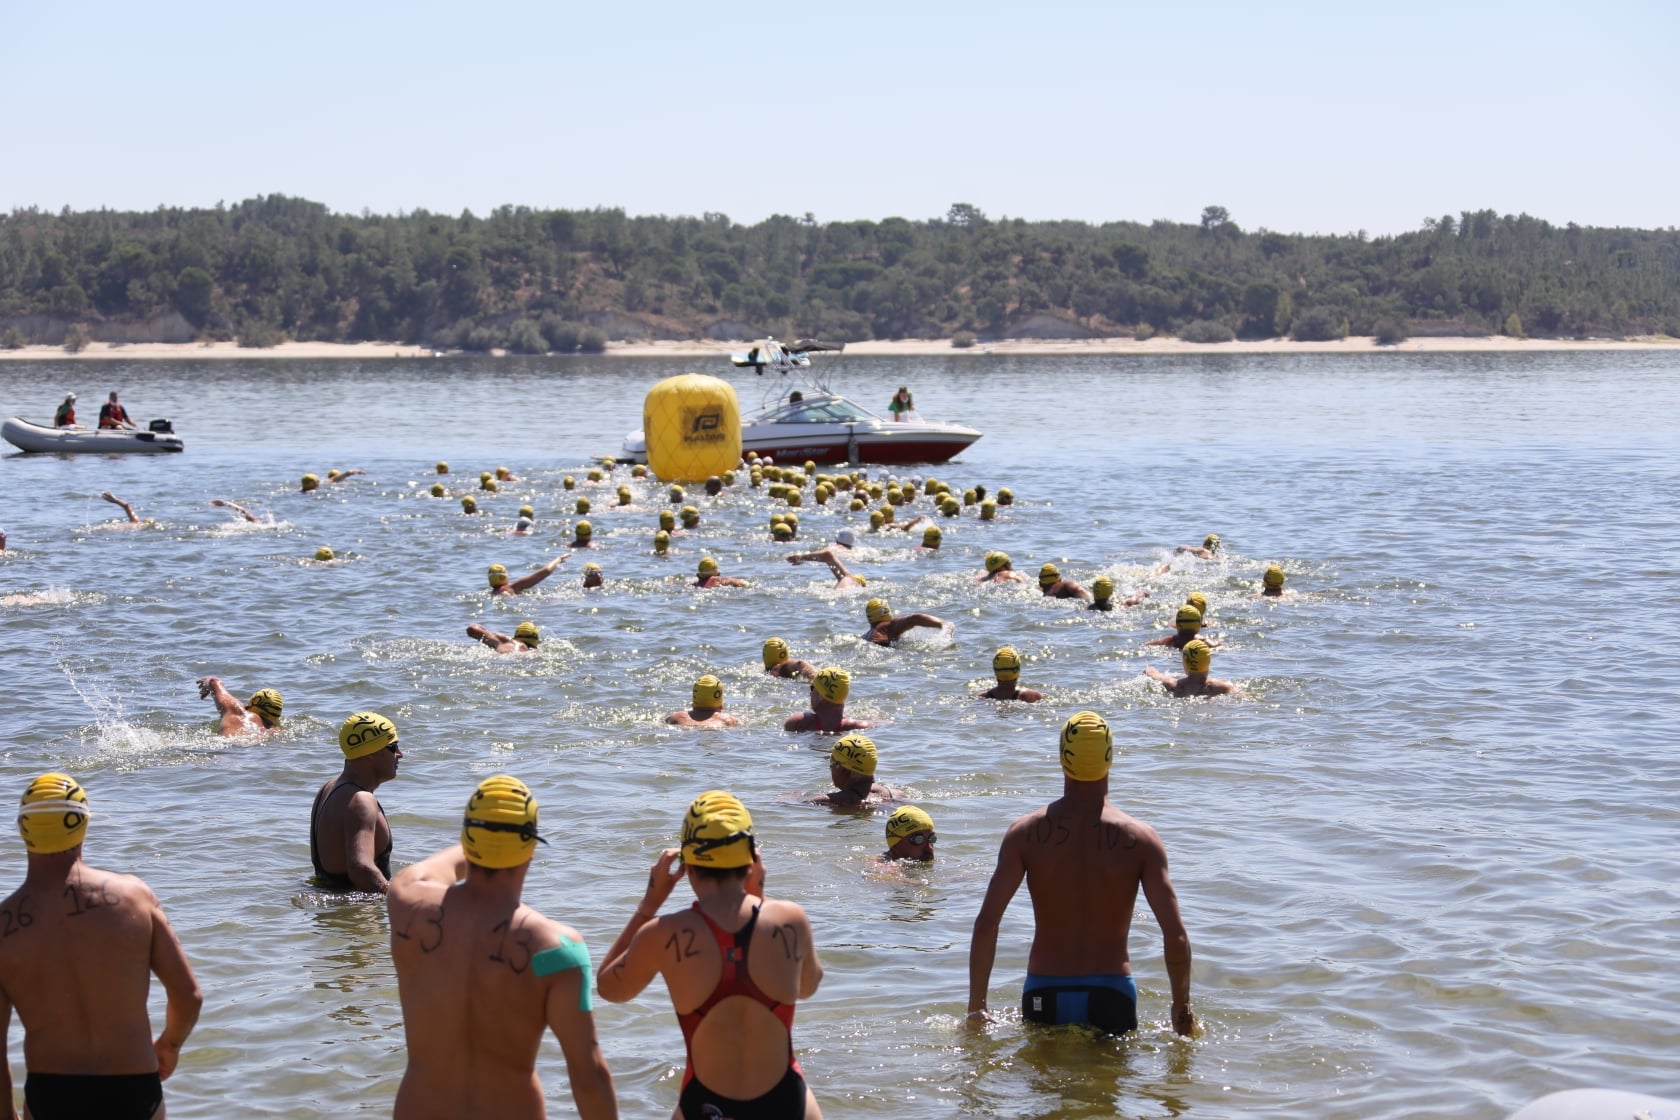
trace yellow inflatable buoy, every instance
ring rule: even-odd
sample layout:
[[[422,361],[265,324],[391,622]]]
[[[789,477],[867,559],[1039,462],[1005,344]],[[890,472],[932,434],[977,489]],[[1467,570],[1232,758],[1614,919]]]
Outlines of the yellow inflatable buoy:
[[[665,379],[649,390],[644,402],[644,430],[649,468],[660,480],[701,482],[732,467],[741,457],[741,430],[738,401],[733,387],[721,379],[699,374],[685,374]]]

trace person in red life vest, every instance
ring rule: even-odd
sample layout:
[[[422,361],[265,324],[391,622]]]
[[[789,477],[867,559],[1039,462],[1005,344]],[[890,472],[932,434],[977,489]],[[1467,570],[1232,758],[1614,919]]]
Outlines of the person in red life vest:
[[[54,423],[54,428],[67,428],[76,426],[76,420],[74,406],[76,399],[76,394],[70,392],[55,412]]]
[[[130,419],[124,408],[119,401],[117,391],[111,391],[107,402],[101,407],[98,424],[99,429],[133,429],[137,427]]]

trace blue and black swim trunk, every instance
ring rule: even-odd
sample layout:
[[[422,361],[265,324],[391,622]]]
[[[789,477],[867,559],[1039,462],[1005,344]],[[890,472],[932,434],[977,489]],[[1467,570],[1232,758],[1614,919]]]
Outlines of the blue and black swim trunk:
[[[1023,987],[1022,1016],[1027,1021],[1051,1025],[1088,1024],[1111,1034],[1123,1034],[1137,1029],[1136,986],[1130,974],[1099,974],[1068,976],[1047,976],[1028,973]]]

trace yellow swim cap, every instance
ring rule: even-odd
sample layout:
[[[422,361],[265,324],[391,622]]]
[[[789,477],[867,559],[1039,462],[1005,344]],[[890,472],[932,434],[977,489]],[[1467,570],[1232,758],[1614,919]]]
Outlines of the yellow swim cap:
[[[1222,543],[1219,534],[1209,534],[1204,538],[1203,547],[1208,550],[1216,553],[1220,551]]]
[[[808,474],[815,474],[815,465],[814,461],[809,459],[804,462],[803,467],[804,471]]]
[[[534,508],[528,504],[520,507],[519,514],[522,517],[534,519]]]
[[[675,515],[670,509],[664,509],[660,511],[658,520],[661,528],[667,530],[674,529],[676,520]]]
[[[583,565],[583,570],[585,573],[594,572],[598,573],[603,570],[600,564],[593,562],[588,562]]]
[[[329,481],[338,479],[342,472],[337,469],[330,469],[327,474],[327,477]]]
[[[476,501],[472,496],[468,495],[461,498],[461,504],[464,511],[469,513],[476,512]]]
[[[1283,587],[1285,580],[1285,574],[1280,566],[1273,564],[1265,569],[1263,576],[1263,587],[1272,590],[1277,590]]]
[[[985,555],[985,568],[988,573],[996,573],[1010,566],[1011,560],[1005,552],[993,550]]]
[[[940,543],[942,539],[942,532],[937,525],[930,525],[924,528],[923,537],[923,543],[924,547]]]
[[[1111,730],[1105,720],[1099,715],[1090,711],[1081,711],[1068,719],[1062,730],[1060,740],[1060,756],[1065,776],[1080,781],[1097,781],[1107,777],[1113,757]]]
[[[641,464],[635,464],[632,466],[631,477],[638,479],[645,478],[647,474],[647,469],[645,465]]]
[[[997,504],[1001,506],[1011,505],[1014,497],[1012,490],[1008,488],[1001,488],[997,494]]]
[[[934,822],[926,812],[916,806],[903,806],[895,811],[886,821],[886,840],[889,847],[896,842],[919,832],[934,832]]]
[[[848,504],[848,509],[852,512],[856,512],[864,510],[866,503],[860,498],[853,497]]]
[[[765,669],[768,669],[789,659],[790,653],[787,643],[779,637],[773,637],[766,640],[762,649],[762,655]]]
[[[669,550],[670,538],[670,533],[661,528],[654,536],[654,547],[656,552],[663,553]]]
[[[440,475],[449,474],[449,466],[447,462],[443,461],[439,461],[436,465],[436,473]]]
[[[1113,580],[1106,576],[1101,576],[1093,581],[1091,591],[1095,601],[1106,601],[1112,598],[1115,588]]]
[[[319,484],[319,479],[317,475],[311,473],[303,475],[301,483],[301,489],[305,492],[316,490]]]
[[[845,669],[838,667],[827,667],[820,671],[813,680],[812,687],[825,701],[838,704],[844,703],[849,695],[850,677]]]
[[[612,456],[603,456],[601,460],[603,467],[609,472],[614,469],[617,464],[616,458]]]
[[[573,476],[568,475],[563,478],[563,488],[569,491],[575,489],[576,484],[575,479]]]
[[[398,741],[397,729],[391,721],[378,713],[366,711],[353,714],[344,721],[338,734],[341,750],[347,759],[355,759],[367,756],[397,745]]]
[[[281,722],[283,703],[282,695],[276,690],[271,688],[262,688],[252,695],[246,706],[259,712],[269,723],[277,725]]]
[[[997,504],[991,499],[987,499],[981,503],[980,510],[980,519],[989,521],[995,519]]]
[[[498,563],[489,566],[487,575],[489,584],[492,588],[503,586],[508,582],[508,573],[504,565]]]
[[[590,522],[586,520],[581,520],[576,523],[574,530],[575,539],[589,541],[592,537],[592,526]]]
[[[870,512],[870,522],[872,527],[877,529],[881,527],[885,524],[887,519],[885,515],[881,510],[877,509]]]
[[[534,621],[527,620],[520,623],[516,628],[514,636],[515,640],[525,645],[529,648],[536,648],[540,641],[538,629]]]
[[[680,515],[685,524],[692,521],[698,521],[700,515],[698,509],[691,505],[686,505],[680,510]]]
[[[592,468],[587,473],[587,480],[593,482],[600,482],[603,478],[603,472],[599,469]]]
[[[978,499],[977,490],[970,488],[965,490],[962,496],[962,505],[972,505],[977,503]]]
[[[692,706],[696,708],[714,708],[721,709],[723,705],[723,691],[721,683],[715,675],[705,674],[695,681],[692,692]]]
[[[1208,614],[1208,602],[1206,596],[1197,590],[1188,594],[1186,598],[1186,603],[1194,607],[1200,612],[1204,621]]]
[[[780,541],[792,540],[795,531],[785,522],[778,521],[770,527],[775,540]]]
[[[335,553],[329,546],[320,546],[315,553],[315,560],[322,562],[329,561],[335,559]]]
[[[499,480],[507,480],[510,476],[510,470],[504,466],[498,466],[495,470],[495,477]]]
[[[580,497],[576,500],[575,507],[575,512],[579,515],[583,515],[589,513],[591,508],[591,503],[587,497]]]
[[[924,482],[923,493],[927,496],[931,496],[939,491],[940,482],[936,478],[930,477]]]
[[[1050,586],[1060,581],[1061,576],[1058,567],[1052,563],[1045,563],[1041,568],[1038,578],[1038,582],[1041,586]]]
[[[443,497],[447,494],[445,487],[440,483],[434,483],[430,488],[431,495],[435,497]]]
[[[875,774],[878,761],[877,747],[867,736],[853,732],[836,741],[831,752],[831,763],[842,766],[852,772],[871,776]]]
[[[620,505],[630,505],[633,500],[632,491],[628,485],[621,485],[617,490],[618,501]]]
[[[1198,638],[1186,643],[1182,650],[1183,664],[1186,672],[1207,672],[1211,665],[1212,648],[1208,643]]]
[[[955,517],[959,515],[962,507],[956,499],[947,497],[939,505],[940,512],[947,517]]]
[[[494,775],[481,781],[465,806],[460,839],[465,857],[469,863],[489,869],[513,868],[529,862],[541,837],[537,833],[538,803],[524,783],[508,775]]]
[[[489,480],[494,476],[488,471],[481,471],[479,477],[481,482]]]
[[[735,485],[736,479],[735,472],[731,470],[724,472],[720,480],[724,486],[731,486]]]
[[[873,598],[866,603],[866,619],[873,625],[892,618],[892,611],[887,601],[881,598]]]
[[[676,504],[683,501],[685,492],[681,486],[674,485],[670,487],[669,496],[670,504]]]
[[[718,574],[719,568],[717,561],[711,557],[702,557],[697,564],[697,575],[701,577],[705,577]]]
[[[1175,619],[1175,625],[1178,630],[1193,633],[1199,632],[1202,626],[1203,618],[1202,612],[1192,605],[1186,604],[1178,609]]]
[[[1013,681],[1019,679],[1022,661],[1018,652],[1012,647],[1006,646],[1001,648],[993,655],[992,666],[996,678],[1000,681]]]
[[[21,796],[17,821],[20,834],[29,853],[51,854],[70,850],[83,842],[89,817],[87,797],[82,787],[71,776],[53,771],[40,776],[32,781]]]
[[[731,794],[721,791],[710,791],[696,798],[687,811],[682,825],[680,846],[684,863],[708,868],[729,869],[749,866],[753,862],[754,844],[751,816],[741,802]]]

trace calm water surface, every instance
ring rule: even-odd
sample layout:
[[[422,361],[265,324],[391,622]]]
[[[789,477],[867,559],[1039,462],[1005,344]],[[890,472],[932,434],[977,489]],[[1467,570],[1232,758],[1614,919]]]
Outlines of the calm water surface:
[[[387,1115],[404,1065],[402,1025],[380,902],[323,895],[309,887],[306,820],[313,789],[339,766],[335,727],[351,710],[381,709],[403,729],[403,774],[382,791],[401,863],[452,842],[464,799],[482,775],[512,771],[538,792],[546,834],[527,900],[584,931],[599,959],[639,898],[646,870],[694,794],[722,785],[750,804],[777,892],[808,907],[829,974],[795,1027],[802,1064],[828,1116],[1498,1117],[1541,1092],[1587,1084],[1677,1094],[1677,769],[1680,358],[1673,355],[1011,358],[836,359],[837,387],[879,407],[905,382],[926,414],[979,426],[987,437],[936,474],[959,487],[1011,485],[1021,501],[994,524],[948,521],[941,553],[914,559],[903,539],[869,543],[856,565],[897,609],[933,611],[955,629],[884,652],[861,643],[863,594],[841,593],[765,539],[766,498],[745,490],[704,506],[706,525],[663,563],[649,553],[659,492],[639,486],[635,510],[593,515],[610,591],[584,595],[576,556],[534,594],[493,602],[483,592],[488,563],[528,572],[560,550],[572,508],[559,479],[618,446],[654,380],[701,364],[618,359],[0,364],[0,411],[43,419],[72,388],[90,412],[115,387],[136,417],[172,416],[189,449],[181,457],[0,457],[0,670],[0,796],[60,767],[82,778],[97,810],[87,857],[148,879],[173,917],[208,999],[168,1093],[172,1117]],[[1060,792],[1055,730],[1084,706],[1106,713],[1117,733],[1113,800],[1162,831],[1195,951],[1194,1000],[1205,1030],[1193,1043],[1172,1036],[1158,931],[1142,903],[1131,941],[1143,1029],[1121,1041],[1023,1027],[1016,1011],[1031,922],[1024,891],[1005,920],[991,993],[1003,1021],[982,1035],[963,1027],[968,936],[1005,825]],[[878,871],[882,816],[837,815],[796,802],[827,788],[820,744],[779,730],[804,690],[758,673],[758,647],[775,632],[801,657],[851,669],[855,712],[880,721],[881,777],[909,787],[938,822],[938,864]],[[631,1004],[596,1009],[625,1116],[667,1116],[676,1098],[683,1046],[662,987]],[[1213,672],[1243,682],[1242,698],[1174,703],[1141,675],[1174,659],[1142,646],[1195,589],[1209,595],[1221,640]],[[1143,607],[1098,617],[1023,589],[977,588],[971,578],[993,546],[1030,571],[1048,559],[1086,585],[1101,572],[1153,596]],[[219,741],[192,681],[209,672],[242,696],[271,685],[286,697],[286,731],[266,743]],[[718,672],[745,729],[708,737],[661,726],[701,672]],[[1038,707],[973,701],[1002,643],[1021,648]],[[425,492],[442,457],[456,497],[497,464],[523,476],[470,519]],[[463,636],[468,622],[510,631],[524,617],[543,627],[541,656],[498,659]],[[696,594],[679,583],[708,552],[753,587]],[[1209,531],[1225,537],[1227,561],[1152,566]],[[539,1066],[555,1113],[571,1110],[558,1048],[548,1043]],[[810,548],[856,517],[806,505],[801,540]],[[298,476],[337,466],[370,473],[312,496],[296,493]],[[1280,561],[1296,598],[1255,602],[1261,568]],[[99,491],[128,498],[153,524],[124,531]],[[207,504],[217,496],[245,503],[267,520],[248,526]],[[543,532],[507,535],[521,503],[535,505]],[[23,876],[22,844],[1,842],[8,885]],[[347,559],[310,563],[322,543]]]

